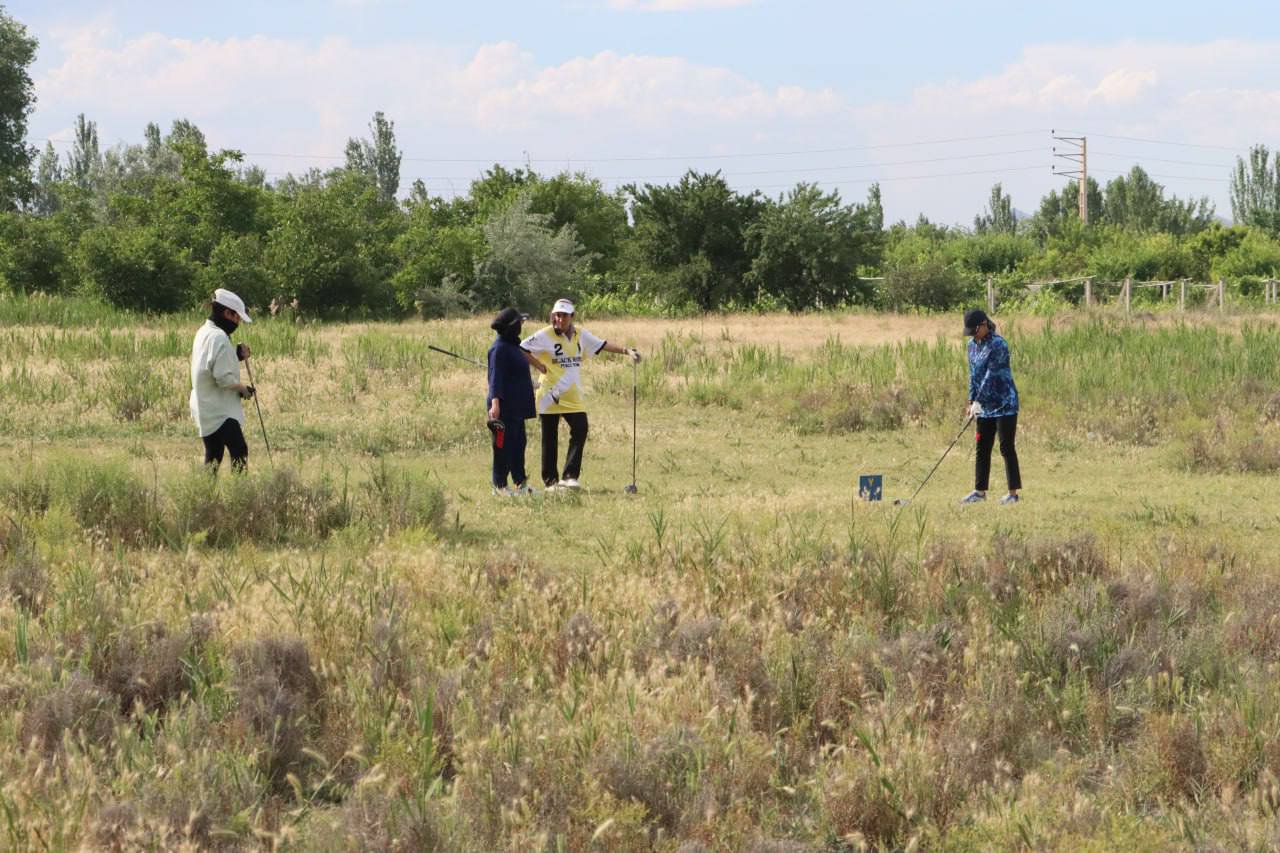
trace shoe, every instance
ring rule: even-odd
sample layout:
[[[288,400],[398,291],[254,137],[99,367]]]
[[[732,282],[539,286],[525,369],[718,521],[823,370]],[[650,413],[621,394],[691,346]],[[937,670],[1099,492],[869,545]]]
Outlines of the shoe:
[[[527,496],[535,494],[537,491],[527,484],[524,484],[517,487],[513,487],[511,490],[512,496]]]
[[[565,478],[558,483],[558,486],[568,489],[573,489],[575,490],[580,488],[580,484],[577,478]]]
[[[493,486],[493,495],[503,497],[511,497],[516,495],[518,491],[506,486]]]
[[[1018,503],[1020,499],[1018,495],[1014,494],[1007,494],[999,500],[999,504],[1006,505]]]
[[[557,481],[546,485],[546,491],[550,492],[559,491],[563,491],[566,487],[563,481]]]
[[[985,501],[986,499],[986,493],[975,490],[970,493],[960,500],[960,504],[970,504]]]

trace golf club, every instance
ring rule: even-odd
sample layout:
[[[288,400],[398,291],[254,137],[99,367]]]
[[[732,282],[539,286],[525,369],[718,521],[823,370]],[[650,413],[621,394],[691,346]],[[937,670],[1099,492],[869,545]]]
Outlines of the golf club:
[[[478,367],[485,367],[485,365],[477,361],[430,344],[427,344],[428,348],[432,350],[463,361]]]
[[[911,502],[921,491],[955,445],[963,434],[967,431],[975,416],[970,413],[961,429],[953,439],[937,462],[916,489],[910,497],[904,500],[898,499],[894,501],[895,505],[902,507]]]
[[[244,363],[247,371],[251,386],[254,390],[253,398],[263,436],[264,442],[267,452],[270,466],[274,467],[273,457],[263,419],[256,389],[256,383],[253,377],[250,360],[246,358]]]
[[[948,446],[938,461],[929,472],[909,498],[905,499],[895,499],[894,504],[900,508],[910,503],[920,492],[943,462],[950,451],[969,427],[976,415],[970,410],[962,428]],[[974,395],[975,400],[980,396],[990,375],[990,367],[988,367],[979,386],[977,391]]]
[[[637,418],[637,392],[638,382],[637,378],[638,370],[637,364],[633,360],[633,393],[632,397],[633,407],[633,427],[632,431],[633,445],[632,472],[631,482],[625,489],[626,494],[636,494],[638,490],[636,483],[637,438],[636,434]]]

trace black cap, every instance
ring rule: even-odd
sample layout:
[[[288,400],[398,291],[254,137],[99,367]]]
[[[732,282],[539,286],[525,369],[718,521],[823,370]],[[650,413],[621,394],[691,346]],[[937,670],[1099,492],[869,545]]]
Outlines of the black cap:
[[[489,327],[500,334],[509,333],[518,333],[521,325],[529,316],[512,307],[506,307],[499,312],[491,323]]]
[[[973,309],[966,312],[964,316],[964,335],[971,336],[975,334],[977,326],[985,322],[989,323],[989,318],[985,312],[980,309]]]

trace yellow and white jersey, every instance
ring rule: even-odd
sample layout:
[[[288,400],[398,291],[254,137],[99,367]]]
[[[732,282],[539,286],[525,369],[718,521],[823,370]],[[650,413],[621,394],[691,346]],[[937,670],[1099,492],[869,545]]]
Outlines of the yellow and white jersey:
[[[606,342],[582,328],[575,328],[573,337],[557,334],[553,326],[548,325],[521,341],[521,348],[533,355],[548,368],[540,377],[537,393],[537,410],[539,414],[555,414],[581,412],[585,411],[584,392],[580,379],[580,366],[584,359],[592,358],[602,350]]]

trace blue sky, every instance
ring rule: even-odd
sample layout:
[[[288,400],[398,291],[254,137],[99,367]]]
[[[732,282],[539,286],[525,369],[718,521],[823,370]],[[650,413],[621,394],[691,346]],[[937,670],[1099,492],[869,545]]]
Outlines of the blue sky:
[[[332,164],[349,136],[362,135],[375,109],[393,118],[406,159],[402,172],[442,194],[460,192],[488,159],[532,163],[538,170],[584,169],[613,186],[632,180],[664,181],[688,168],[721,169],[735,186],[775,195],[807,179],[857,199],[878,178],[889,217],[967,223],[983,206],[992,183],[1001,181],[1024,211],[1063,179],[1053,176],[1050,127],[1089,133],[1093,172],[1103,182],[1138,161],[1178,196],[1207,194],[1227,216],[1226,169],[1253,142],[1280,143],[1280,18],[1261,3],[1178,4],[1077,2],[1069,6],[1023,3],[827,3],[804,0],[567,0],[563,2],[413,3],[406,0],[196,4],[23,2],[4,5],[41,40],[31,137],[64,146],[71,123],[81,110],[98,122],[104,143],[137,141],[146,122],[188,117],[204,128],[213,145],[238,148],[273,174]]]

